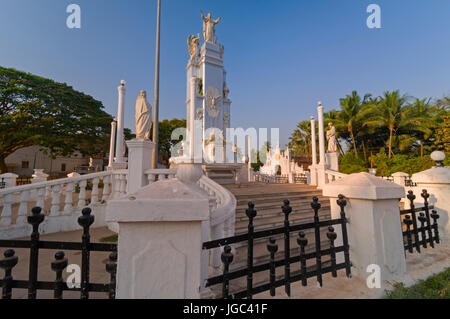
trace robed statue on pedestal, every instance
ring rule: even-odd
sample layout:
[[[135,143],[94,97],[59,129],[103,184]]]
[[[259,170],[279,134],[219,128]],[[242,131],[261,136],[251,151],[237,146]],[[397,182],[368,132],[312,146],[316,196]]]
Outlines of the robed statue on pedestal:
[[[136,139],[141,140],[150,140],[150,131],[152,123],[152,107],[147,100],[146,96],[146,92],[141,90],[139,95],[136,101]]]

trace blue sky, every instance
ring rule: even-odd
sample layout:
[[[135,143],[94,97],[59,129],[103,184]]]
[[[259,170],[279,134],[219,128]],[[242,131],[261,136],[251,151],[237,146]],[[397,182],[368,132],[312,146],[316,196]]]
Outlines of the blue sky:
[[[326,111],[337,107],[339,99],[352,91],[380,95],[383,91],[399,89],[408,95],[439,98],[450,93],[450,1],[444,0],[282,0],[163,0],[161,30],[161,69],[160,118],[185,118],[185,69],[188,57],[186,39],[189,34],[200,33],[202,28],[200,9],[223,18],[217,28],[218,39],[225,47],[225,61],[232,104],[232,127],[279,127],[283,146],[298,122],[314,115],[317,101],[322,100]],[[121,79],[127,80],[126,127],[134,128],[134,106],[139,90],[146,89],[153,105],[156,11],[156,0],[0,0],[0,65],[15,68],[67,83],[103,102],[107,111],[115,116],[117,105],[117,87]],[[66,7],[72,3],[80,4],[82,11],[82,29],[76,30],[66,28]],[[368,29],[366,7],[372,3],[378,4],[382,11],[382,29]]]

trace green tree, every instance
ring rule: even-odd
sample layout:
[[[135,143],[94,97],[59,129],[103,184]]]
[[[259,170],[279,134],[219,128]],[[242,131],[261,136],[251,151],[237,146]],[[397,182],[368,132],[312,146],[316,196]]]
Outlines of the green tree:
[[[297,127],[290,136],[288,146],[291,150],[293,154],[298,155],[302,155],[307,157],[311,157],[312,148],[311,145],[311,121],[303,121],[298,123]]]
[[[19,149],[34,145],[40,145],[48,148],[52,156],[60,155],[67,156],[78,150],[85,155],[96,155],[107,151],[109,142],[110,126],[113,117],[103,111],[102,103],[87,95],[77,91],[64,83],[58,83],[52,80],[9,68],[0,67],[0,169],[2,173],[6,172],[5,158]]]
[[[163,163],[167,164],[170,157],[174,156],[178,156],[178,154],[171,154],[172,148],[183,140],[183,136],[181,136],[176,140],[172,140],[172,134],[175,129],[180,128],[186,128],[186,119],[177,119],[175,118],[171,120],[165,119],[159,122],[159,140],[158,147],[160,159]],[[153,132],[153,125],[151,129]]]
[[[351,140],[353,150],[355,156],[358,156],[356,140],[355,136],[357,131],[362,127],[365,113],[363,111],[366,105],[367,100],[372,95],[366,94],[363,99],[358,95],[357,91],[353,91],[351,95],[346,95],[346,97],[340,99],[341,110],[333,121],[333,123],[338,131],[342,131],[346,129]]]
[[[370,115],[369,120],[365,121],[364,125],[387,128],[389,132],[388,147],[388,158],[394,155],[393,148],[393,139],[400,128],[403,128],[410,123],[406,116],[406,113],[404,108],[406,101],[406,95],[400,95],[399,89],[392,92],[386,91],[380,99],[378,103],[371,105],[365,115]]]

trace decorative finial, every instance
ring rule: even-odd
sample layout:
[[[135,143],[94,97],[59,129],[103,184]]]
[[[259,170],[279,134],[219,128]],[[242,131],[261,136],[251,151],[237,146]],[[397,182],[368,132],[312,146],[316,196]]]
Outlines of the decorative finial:
[[[440,151],[435,151],[431,153],[431,159],[435,161],[437,167],[443,167],[443,161],[445,160],[446,156],[444,152]]]
[[[126,82],[125,80],[121,80],[121,86],[125,86]]]
[[[318,104],[319,107],[322,107],[322,101],[319,101]]]
[[[310,118],[311,120],[315,120],[314,116],[311,116]]]

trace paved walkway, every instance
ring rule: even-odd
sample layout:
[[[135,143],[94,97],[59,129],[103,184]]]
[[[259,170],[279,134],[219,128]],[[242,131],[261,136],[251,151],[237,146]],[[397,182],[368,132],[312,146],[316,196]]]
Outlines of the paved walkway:
[[[109,284],[109,275],[105,269],[106,263],[108,262],[109,252],[91,252],[90,265],[90,283],[100,283]],[[57,251],[53,250],[42,249],[39,251],[38,276],[38,281],[54,281],[56,277],[55,272],[51,270],[51,262],[55,260],[54,256]],[[18,265],[13,268],[13,278],[17,280],[28,280],[29,269],[29,249],[19,249],[14,249],[19,259]],[[81,242],[82,230],[77,231],[49,234],[40,236],[40,240],[50,241]],[[100,242],[100,239],[115,234],[106,228],[95,228],[90,230],[91,238],[91,242]],[[68,260],[69,264],[78,264],[81,268],[81,251],[64,251]],[[27,289],[13,289],[13,299],[20,299],[27,298]],[[53,298],[53,291],[38,290],[37,295],[37,299],[46,299]],[[63,295],[64,299],[80,299],[80,292],[65,291]],[[108,298],[107,293],[91,293],[90,297],[94,299],[101,299]],[[64,271],[63,274],[64,282],[70,274]],[[1,257],[7,248],[0,248]],[[29,238],[21,238],[25,240],[29,240]],[[5,274],[1,271],[1,277]]]

